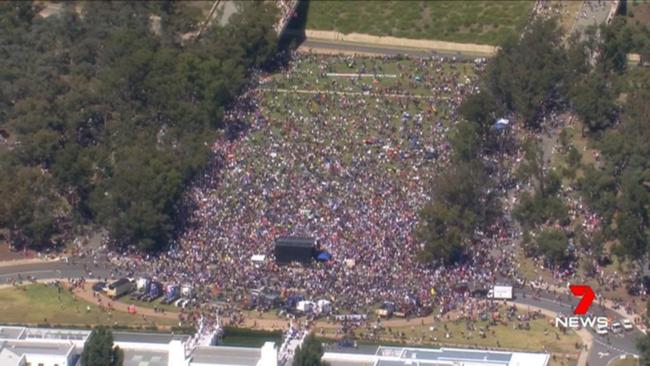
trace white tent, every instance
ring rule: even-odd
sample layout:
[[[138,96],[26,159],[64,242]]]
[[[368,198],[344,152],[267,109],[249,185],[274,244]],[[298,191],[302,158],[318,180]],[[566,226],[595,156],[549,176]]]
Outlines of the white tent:
[[[299,301],[296,306],[296,309],[305,313],[308,313],[313,311],[315,307],[315,303],[311,301]]]
[[[317,301],[317,308],[319,313],[322,314],[329,314],[331,311],[331,302],[327,300],[322,299]]]
[[[251,261],[254,262],[264,262],[266,257],[265,255],[260,254],[256,254],[251,257]]]

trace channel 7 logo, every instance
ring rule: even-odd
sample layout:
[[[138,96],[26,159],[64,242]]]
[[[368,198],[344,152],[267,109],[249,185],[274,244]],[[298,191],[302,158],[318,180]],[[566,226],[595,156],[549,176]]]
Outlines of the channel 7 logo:
[[[574,314],[581,316],[565,317],[555,317],[555,323],[556,327],[575,328],[588,327],[607,327],[609,323],[607,317],[589,317],[585,316],[592,304],[596,296],[592,288],[586,285],[570,285],[569,288],[574,296],[582,298],[574,310]]]
[[[589,309],[595,298],[595,294],[593,290],[590,286],[584,285],[570,285],[569,287],[573,295],[577,297],[581,297],[581,299],[574,311],[574,314],[579,315],[585,315]]]

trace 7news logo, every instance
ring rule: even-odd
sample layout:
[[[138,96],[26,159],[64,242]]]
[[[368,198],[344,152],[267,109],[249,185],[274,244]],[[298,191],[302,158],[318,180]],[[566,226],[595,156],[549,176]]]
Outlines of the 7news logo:
[[[605,317],[590,317],[586,315],[595,298],[595,293],[591,287],[584,285],[570,285],[569,287],[573,295],[581,298],[581,299],[574,311],[574,314],[581,316],[563,317],[555,317],[555,327],[576,328],[586,327],[599,328],[604,328],[608,326],[608,319]]]

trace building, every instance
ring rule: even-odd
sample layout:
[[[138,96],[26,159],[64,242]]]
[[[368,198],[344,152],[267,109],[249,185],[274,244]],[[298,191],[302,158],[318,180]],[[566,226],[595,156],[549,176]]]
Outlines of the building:
[[[433,349],[429,348],[391,347],[380,346],[357,349],[351,349],[347,353],[344,348],[335,352],[326,351],[323,358],[333,366],[467,366],[547,366],[551,355],[544,353],[532,353],[446,348]]]
[[[125,355],[124,366],[269,366],[290,365],[291,360],[284,357],[273,342],[268,342],[259,348],[216,346],[205,346],[197,345],[196,339],[189,336],[157,333],[142,333],[113,331],[114,343],[122,349]],[[326,349],[323,359],[333,366],[548,366],[550,355],[545,353],[535,353],[447,348],[419,348],[409,347],[361,346],[357,348],[338,348],[334,350]],[[34,328],[5,326],[0,326],[0,366],[81,366],[79,360],[86,340],[91,331],[81,330]],[[304,337],[294,341],[299,343]],[[288,362],[278,362],[279,358]],[[297,343],[290,348],[295,350]]]
[[[221,346],[199,346],[191,336],[154,333],[145,333],[113,331],[114,343],[124,351],[124,366],[278,366],[277,357],[277,348],[273,342],[268,342],[260,348],[229,347]],[[0,366],[81,366],[79,360],[86,340],[91,332],[87,330],[55,329],[6,326],[0,326]]]

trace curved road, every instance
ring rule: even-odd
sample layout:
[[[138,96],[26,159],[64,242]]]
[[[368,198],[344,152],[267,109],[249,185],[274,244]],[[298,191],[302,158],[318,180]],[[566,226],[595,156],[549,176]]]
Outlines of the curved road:
[[[21,275],[23,279],[29,276],[38,279],[62,279],[83,277],[104,278],[116,277],[117,273],[111,271],[110,263],[106,260],[93,263],[90,259],[76,259],[68,263],[64,261],[9,265],[0,267],[0,284],[7,283]],[[610,360],[624,354],[637,354],[636,345],[636,339],[644,334],[637,329],[615,335],[611,333],[605,337],[597,335],[592,331],[594,338],[593,346],[589,351],[588,366],[606,366]],[[559,313],[569,316],[577,304],[577,299],[568,295],[555,296],[547,292],[541,292],[540,297],[533,297],[532,289],[526,288],[517,290],[516,302],[542,308],[555,313]],[[620,319],[619,315],[613,311],[602,307],[594,303],[591,309],[594,315],[611,317],[613,319]]]

